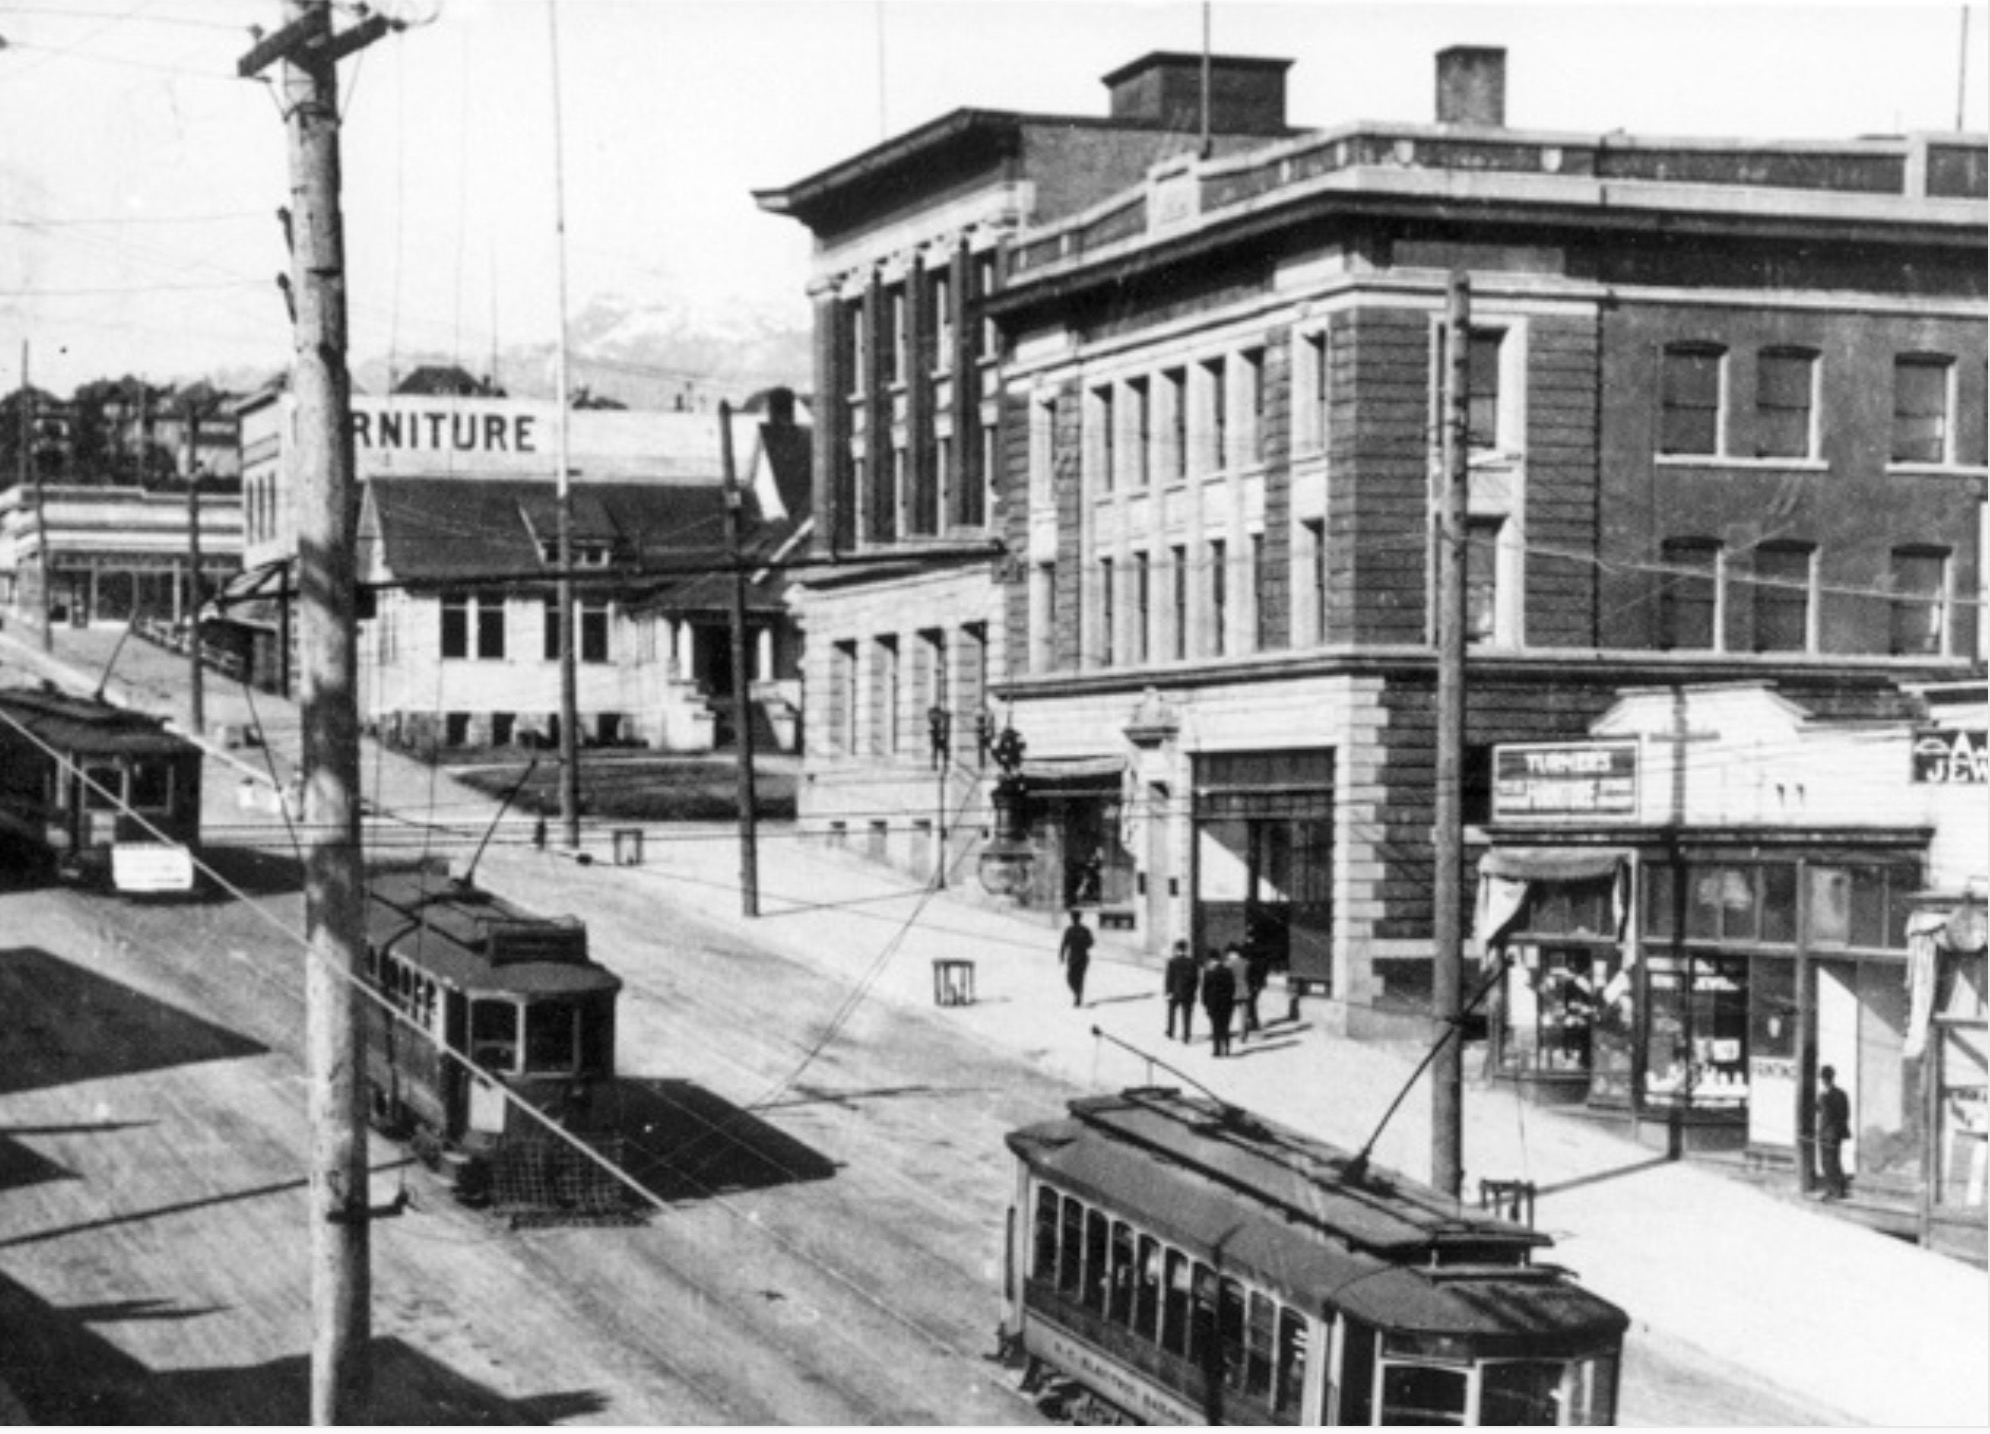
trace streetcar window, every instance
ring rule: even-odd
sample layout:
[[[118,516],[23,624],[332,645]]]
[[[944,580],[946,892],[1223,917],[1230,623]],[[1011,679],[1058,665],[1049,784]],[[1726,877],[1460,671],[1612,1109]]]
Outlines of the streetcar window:
[[[1346,1425],[1366,1425],[1371,1423],[1376,1341],[1376,1333],[1372,1328],[1344,1318],[1337,1412],[1331,1422]]]
[[[1159,1341],[1158,1321],[1162,1283],[1162,1250],[1154,1237],[1143,1234],[1138,1239],[1138,1283],[1134,1324],[1135,1331],[1150,1340]]]
[[[1297,1413],[1303,1397],[1307,1352],[1307,1332],[1305,1320],[1295,1311],[1281,1307],[1278,1313],[1276,1388],[1273,1407],[1280,1413]]]
[[[1112,1227],[1110,1263],[1110,1296],[1108,1317],[1117,1324],[1130,1327],[1133,1323],[1135,1279],[1133,1231],[1126,1223],[1115,1221]]]
[[[1616,1363],[1614,1355],[1601,1355],[1593,1358],[1571,1361],[1567,1367],[1564,1400],[1568,1413],[1567,1423],[1572,1425],[1605,1426],[1614,1422],[1614,1391],[1616,1380]]]
[[[1219,1368],[1223,1384],[1233,1391],[1242,1391],[1245,1378],[1245,1334],[1246,1292],[1240,1283],[1227,1277],[1220,1280],[1216,1316],[1217,1357],[1211,1360],[1212,1368]]]
[[[123,771],[115,766],[94,766],[83,769],[84,784],[83,797],[84,810],[93,812],[117,810],[123,801],[124,790]]]
[[[1469,1387],[1468,1373],[1461,1369],[1420,1364],[1385,1362],[1382,1368],[1382,1403],[1380,1425],[1460,1425],[1465,1422]]]
[[[1491,1425],[1535,1426],[1560,1424],[1560,1408],[1564,1366],[1560,1361],[1515,1361],[1490,1362],[1483,1367],[1480,1384],[1480,1423]]]
[[[1272,1393],[1272,1362],[1276,1308],[1273,1302],[1267,1295],[1254,1291],[1249,1296],[1248,1320],[1246,1328],[1246,1359],[1244,1377],[1244,1393],[1254,1397],[1269,1400]]]
[[[1058,1279],[1058,1288],[1061,1293],[1074,1296],[1078,1295],[1082,1278],[1082,1230],[1083,1206],[1074,1198],[1067,1196],[1063,1200],[1060,1227],[1060,1255]]]
[[[515,1072],[518,1046],[518,1008],[506,1000],[472,1000],[470,1016],[471,1059],[483,1069],[496,1073]]]
[[[1034,1228],[1034,1250],[1031,1276],[1040,1281],[1054,1281],[1056,1271],[1058,1234],[1058,1194],[1049,1188],[1039,1187]]]
[[[1194,1268],[1188,1356],[1191,1361],[1200,1365],[1206,1376],[1213,1378],[1221,1374],[1220,1348],[1217,1338],[1217,1281],[1214,1272],[1197,1261]]]
[[[576,1057],[575,1011],[571,1005],[557,1002],[536,1002],[525,1009],[526,1070],[530,1072],[569,1073],[575,1069]]]
[[[1107,1306],[1107,1278],[1108,1258],[1107,1219],[1101,1211],[1087,1211],[1085,1223],[1086,1237],[1083,1285],[1081,1293],[1082,1304],[1102,1314]]]
[[[134,809],[151,812],[162,812],[170,809],[171,769],[164,761],[135,762],[130,770],[129,800]]]
[[[1165,1253],[1165,1290],[1162,1311],[1162,1346],[1170,1353],[1185,1356],[1188,1352],[1189,1301],[1189,1261],[1178,1251],[1168,1248]]]

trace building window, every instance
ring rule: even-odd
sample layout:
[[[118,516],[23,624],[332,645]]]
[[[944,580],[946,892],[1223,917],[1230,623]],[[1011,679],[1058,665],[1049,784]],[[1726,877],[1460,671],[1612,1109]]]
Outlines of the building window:
[[[1891,457],[1895,463],[1943,464],[1949,461],[1952,362],[1939,355],[1901,355],[1894,360],[1894,412]]]
[[[1466,641],[1470,644],[1492,644],[1501,641],[1499,614],[1501,594],[1499,579],[1500,543],[1505,520],[1497,518],[1469,518],[1466,524],[1465,588],[1466,592]]]
[[[907,331],[908,313],[907,297],[904,285],[893,285],[886,293],[886,322],[880,340],[883,345],[882,366],[886,381],[895,385],[904,382],[907,366],[908,335]]]
[[[1721,412],[1725,350],[1709,345],[1678,345],[1667,348],[1663,354],[1660,393],[1661,415],[1659,450],[1662,454],[1717,456],[1721,451]]]
[[[1501,372],[1504,331],[1473,329],[1468,339],[1468,446],[1472,452],[1496,451],[1504,446],[1501,418]]]
[[[1327,549],[1324,519],[1302,520],[1302,558],[1305,564],[1304,590],[1307,595],[1306,612],[1309,626],[1302,636],[1317,646],[1327,641]]]
[[[1033,508],[1047,505],[1052,499],[1054,484],[1054,446],[1056,402],[1053,397],[1040,398],[1031,405],[1029,443],[1030,500]]]
[[[881,636],[874,642],[874,690],[873,694],[874,752],[882,756],[896,756],[900,750],[900,695],[899,650],[896,636]]]
[[[1129,661],[1134,665],[1143,665],[1149,660],[1151,584],[1151,558],[1146,551],[1134,553],[1134,562],[1131,625],[1129,635]]]
[[[1132,380],[1126,387],[1130,409],[1132,456],[1132,470],[1129,480],[1133,487],[1145,489],[1151,481],[1153,439],[1150,384],[1146,378]]]
[[[1038,672],[1048,672],[1054,664],[1056,616],[1056,566],[1054,562],[1037,563],[1031,573],[1030,624],[1031,670]]]
[[[1303,400],[1296,407],[1299,424],[1299,441],[1306,451],[1325,452],[1329,431],[1329,403],[1331,343],[1328,332],[1323,330],[1306,336],[1299,350],[1301,372],[1296,390]]]
[[[452,594],[442,598],[441,655],[446,658],[475,658],[481,660],[502,660],[505,656],[505,608],[502,598]]]
[[[1208,650],[1212,656],[1223,656],[1227,650],[1228,595],[1227,574],[1227,544],[1221,540],[1212,540],[1208,545],[1210,632]]]
[[[847,752],[854,750],[853,733],[857,707],[857,678],[858,668],[857,645],[854,641],[836,642],[832,650],[830,708],[828,715],[828,745],[832,751]]]
[[[1112,667],[1115,661],[1115,626],[1116,614],[1115,589],[1116,565],[1112,557],[1101,557],[1099,563],[1098,661],[1102,667]]]
[[[844,325],[847,342],[845,361],[849,378],[848,388],[852,398],[861,400],[865,390],[868,358],[865,323],[865,312],[863,300],[856,300],[843,304]]]
[[[1269,603],[1266,589],[1267,569],[1264,559],[1264,536],[1261,532],[1250,535],[1248,553],[1249,571],[1247,575],[1251,600],[1252,650],[1264,651],[1269,649]]]
[[[1114,407],[1112,386],[1108,384],[1093,389],[1089,396],[1087,419],[1088,433],[1087,455],[1090,471],[1087,491],[1092,494],[1108,494],[1113,491],[1115,479]]]
[[[951,269],[943,266],[931,272],[928,283],[928,307],[932,318],[935,337],[934,358],[931,370],[936,374],[945,374],[951,370],[953,362],[954,333],[952,307]]]
[[[588,663],[607,663],[610,659],[610,606],[606,601],[593,600],[577,603],[579,626],[579,660]]]
[[[1756,651],[1809,651],[1811,646],[1810,630],[1811,598],[1814,565],[1811,547],[1788,544],[1766,544],[1756,549],[1753,563],[1755,584],[1754,647]]]
[[[1669,650],[1716,650],[1720,645],[1719,597],[1722,550],[1720,542],[1698,538],[1667,539],[1661,547],[1661,570],[1658,583],[1660,647]]]
[[[1168,481],[1177,482],[1184,480],[1187,473],[1188,446],[1187,375],[1184,369],[1169,370],[1163,375],[1164,395],[1167,404],[1168,450],[1164,459],[1163,471]]]
[[[1198,435],[1201,440],[1198,467],[1201,473],[1219,472],[1230,466],[1227,380],[1225,360],[1219,358],[1202,364],[1203,414],[1206,421],[1204,434]]]
[[[987,486],[997,473],[998,441],[998,425],[991,419],[981,423],[979,437],[980,470],[962,475],[962,495],[961,516],[964,526],[979,527],[985,523]]]
[[[1891,555],[1891,579],[1890,652],[1897,655],[1939,655],[1945,650],[1949,560],[1947,552],[1925,548],[1895,549]]]
[[[1244,461],[1254,465],[1264,462],[1266,440],[1265,419],[1264,354],[1262,350],[1251,350],[1242,355],[1241,370],[1243,389],[1240,411],[1247,428],[1243,436]]]
[[[470,612],[473,601],[465,594],[445,594],[441,600],[441,618],[440,651],[443,659],[461,659],[468,657],[469,649]]]
[[[1189,578],[1187,548],[1181,544],[1170,548],[1171,569],[1170,654],[1173,659],[1180,660],[1186,658],[1188,651],[1189,613]]]
[[[549,661],[558,660],[561,650],[559,620],[559,602],[556,596],[548,596],[542,599],[542,658]]]
[[[1756,454],[1761,457],[1808,458],[1814,453],[1812,417],[1817,366],[1816,354],[1790,349],[1764,350],[1757,359],[1757,413]]]
[[[995,257],[991,254],[980,256],[976,261],[976,293],[983,300],[996,293],[998,273]],[[984,360],[993,360],[1000,355],[1000,329],[993,318],[984,316],[980,326],[980,357]]]

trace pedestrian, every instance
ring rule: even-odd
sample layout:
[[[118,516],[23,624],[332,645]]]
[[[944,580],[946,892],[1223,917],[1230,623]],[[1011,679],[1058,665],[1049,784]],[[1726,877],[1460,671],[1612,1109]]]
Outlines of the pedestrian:
[[[1850,1109],[1847,1094],[1835,1085],[1835,1068],[1825,1064],[1819,1071],[1820,1090],[1815,1111],[1815,1134],[1824,1186],[1822,1198],[1827,1201],[1844,1199],[1847,1193],[1847,1179],[1842,1162],[1842,1146],[1850,1136]]]
[[[1261,1029],[1259,1000],[1268,983],[1270,964],[1269,953],[1258,942],[1252,942],[1245,950],[1246,965],[1244,1022],[1247,1032],[1256,1033]]]
[[[1192,1043],[1192,1015],[1200,983],[1198,969],[1185,940],[1177,940],[1165,969],[1164,988],[1167,1005],[1167,1037],[1175,1038],[1176,1017],[1179,1012],[1181,1029],[1180,1040],[1184,1043]]]
[[[1201,983],[1201,1000],[1211,1025],[1213,1055],[1219,1058],[1230,1054],[1231,1044],[1230,1028],[1236,993],[1235,978],[1213,949],[1208,953]]]
[[[1223,964],[1231,978],[1234,1008],[1242,1007],[1238,1014],[1238,1023],[1241,1027],[1240,1035],[1246,1039],[1252,1028],[1249,1019],[1249,1010],[1246,1000],[1248,992],[1249,964],[1241,946],[1232,942],[1225,950]]]
[[[1084,925],[1081,911],[1073,909],[1069,912],[1070,924],[1063,933],[1059,954],[1060,961],[1065,967],[1067,983],[1072,993],[1074,1007],[1082,1007],[1085,978],[1095,937]]]

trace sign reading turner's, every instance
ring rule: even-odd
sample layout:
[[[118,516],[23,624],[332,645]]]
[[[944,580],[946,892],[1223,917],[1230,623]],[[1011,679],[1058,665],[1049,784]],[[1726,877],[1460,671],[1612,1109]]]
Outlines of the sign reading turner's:
[[[1499,744],[1494,750],[1493,821],[1571,818],[1634,820],[1638,809],[1638,743],[1634,740],[1623,741],[1541,744]]]

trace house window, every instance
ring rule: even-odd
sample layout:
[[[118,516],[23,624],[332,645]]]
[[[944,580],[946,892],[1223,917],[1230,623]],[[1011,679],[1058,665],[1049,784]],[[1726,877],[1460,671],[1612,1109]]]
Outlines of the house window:
[[[1895,549],[1891,555],[1891,579],[1890,652],[1897,655],[1940,655],[1945,649],[1949,558],[1945,551],[1923,548]]]
[[[1756,651],[1809,651],[1810,645],[1811,588],[1813,579],[1813,551],[1808,546],[1772,544],[1756,548],[1753,565],[1755,582],[1754,647]]]
[[[1496,518],[1473,518],[1467,520],[1465,577],[1466,599],[1466,641],[1470,644],[1491,644],[1500,641],[1499,620],[1499,549],[1504,520]]]
[[[1223,656],[1227,649],[1227,544],[1221,540],[1212,540],[1208,546],[1210,614],[1209,652],[1215,656]]]
[[[607,663],[610,659],[610,607],[606,601],[590,600],[578,604],[579,632],[579,660],[588,663]]]
[[[1812,418],[1817,356],[1804,350],[1770,349],[1759,354],[1757,364],[1757,416],[1756,453],[1761,457],[1808,458],[1814,452]]]
[[[501,660],[505,655],[505,610],[502,598],[450,594],[443,597],[441,644],[443,657]]]
[[[1724,349],[1706,345],[1679,345],[1667,348],[1663,354],[1660,395],[1661,415],[1659,450],[1661,454],[1718,455],[1720,450]]]
[[[469,641],[471,598],[462,594],[445,594],[441,600],[441,625],[440,644],[441,656],[445,659],[461,659],[469,656]]]
[[[1659,603],[1659,646],[1669,650],[1714,650],[1720,645],[1719,596],[1722,549],[1717,541],[1695,538],[1668,539],[1662,546],[1658,591]]]
[[[1936,355],[1903,355],[1896,358],[1894,366],[1894,412],[1891,457],[1895,463],[1941,464],[1949,461],[1952,362],[1948,358]]]
[[[558,659],[561,652],[559,617],[559,603],[556,597],[549,596],[542,599],[542,657],[549,661]]]
[[[1476,330],[1470,332],[1468,343],[1468,447],[1475,452],[1498,450],[1502,447],[1501,402],[1501,368],[1504,331]]]

